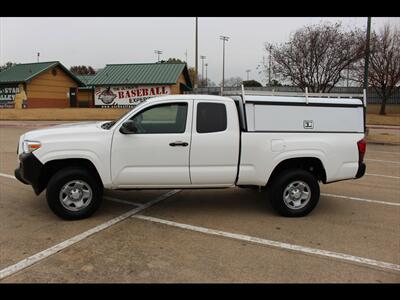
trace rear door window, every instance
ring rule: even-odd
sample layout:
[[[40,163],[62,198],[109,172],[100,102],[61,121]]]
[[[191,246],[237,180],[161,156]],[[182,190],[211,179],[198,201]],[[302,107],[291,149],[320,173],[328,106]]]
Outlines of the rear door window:
[[[215,103],[201,102],[203,103],[198,103],[197,108],[197,116],[196,129],[198,133],[208,133],[225,131],[227,127],[227,115],[226,108],[225,104],[221,103]]]

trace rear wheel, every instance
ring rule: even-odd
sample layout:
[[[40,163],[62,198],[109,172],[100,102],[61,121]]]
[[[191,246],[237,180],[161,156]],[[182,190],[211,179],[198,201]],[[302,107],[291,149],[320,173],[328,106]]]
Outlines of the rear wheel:
[[[268,194],[268,198],[270,199],[272,206],[280,215],[288,217],[301,217],[306,215],[312,211],[318,203],[320,195],[320,191],[318,182],[312,174],[302,169],[293,169],[283,172],[276,177],[271,184]]]
[[[71,220],[76,220],[86,218],[93,214],[101,205],[102,197],[102,188],[101,186],[90,172],[82,168],[74,167],[69,167],[60,170],[51,178],[48,184],[46,194],[48,204],[51,210],[58,216],[64,219]]]

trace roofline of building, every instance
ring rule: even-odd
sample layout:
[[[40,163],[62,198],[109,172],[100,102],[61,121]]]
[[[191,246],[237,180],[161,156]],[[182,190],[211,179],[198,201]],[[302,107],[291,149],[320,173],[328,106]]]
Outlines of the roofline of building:
[[[185,79],[188,84],[189,82],[189,87],[192,88],[192,84],[188,70],[187,63],[131,63],[125,64],[127,63],[123,63],[119,64],[106,64],[104,68],[96,74],[94,75],[97,76],[107,71],[106,68],[108,66],[115,66],[136,65],[154,65],[158,64],[163,65],[167,64],[170,65],[181,65],[183,66],[182,73],[178,74],[176,79],[175,82],[171,82],[151,83],[152,84],[144,83],[129,83],[125,82],[119,83],[111,83],[113,84],[101,83],[97,84],[92,82],[91,80],[87,83],[91,86],[113,86],[130,85],[134,86],[143,85],[149,86],[160,85],[173,85],[177,84],[180,74],[184,73]],[[95,79],[94,77],[92,80]]]
[[[35,73],[30,76],[25,80],[22,82],[26,83],[29,82],[35,77],[46,71],[50,68],[56,66],[58,64],[62,64],[59,62],[41,62],[44,63],[51,63],[48,67],[40,71]],[[39,63],[30,63],[33,64],[41,64]]]
[[[51,61],[47,62],[31,63],[19,63],[15,64],[15,66],[19,65],[23,65],[42,64],[50,64],[48,67],[33,74],[28,77],[24,80],[16,81],[6,81],[0,82],[0,84],[8,83],[6,84],[13,83],[26,83],[30,82],[33,78],[48,70],[49,68],[55,66],[53,65],[62,64],[58,61]]]
[[[11,84],[25,83],[29,83],[32,79],[50,69],[51,67],[58,66],[65,72],[70,75],[71,78],[78,83],[78,85],[86,86],[86,84],[82,81],[59,61],[49,61],[45,62],[27,63],[18,63],[14,66],[19,65],[23,65],[44,64],[51,64],[46,68],[42,70],[31,75],[24,80],[18,81],[6,81],[0,82],[0,86],[2,84],[8,84],[13,83]]]
[[[104,66],[120,65],[147,65],[164,64],[175,64],[180,65],[178,64],[185,65],[187,64],[185,63],[178,63],[166,62],[160,63],[162,62],[157,62],[153,63],[121,63],[111,64],[107,64]]]
[[[44,62],[40,62],[24,63],[16,63],[16,65],[22,65],[33,64],[37,64],[52,63],[60,63],[60,61],[42,61]]]
[[[177,84],[177,82],[173,82],[155,83],[132,83],[122,82],[124,83],[120,83],[104,84],[105,83],[100,84],[96,84],[90,83],[90,86],[130,86],[128,85],[135,86],[148,86],[165,85],[173,85]]]

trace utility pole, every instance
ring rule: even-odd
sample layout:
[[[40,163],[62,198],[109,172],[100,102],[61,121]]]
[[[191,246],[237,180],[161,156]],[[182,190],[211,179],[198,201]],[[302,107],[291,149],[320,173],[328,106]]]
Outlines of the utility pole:
[[[208,75],[207,71],[208,67],[207,69],[208,65],[208,63],[205,64],[206,70],[206,87],[208,87],[208,78],[207,73]]]
[[[367,33],[366,40],[365,59],[364,80],[363,88],[367,91],[368,87],[368,70],[369,64],[370,46],[370,40],[371,22],[371,17],[368,17],[367,24]]]
[[[37,62],[39,63],[40,52],[37,52]]]
[[[154,50],[154,54],[155,52],[158,56],[158,62],[160,62],[160,54],[162,54],[162,51],[160,50]]]
[[[251,72],[251,70],[249,69],[246,70],[247,74],[247,81],[249,81],[249,72]]]
[[[220,38],[223,42],[223,65],[222,76],[222,80],[221,95],[223,95],[224,85],[225,66],[225,42],[228,41],[230,37],[226,36],[220,36]]]
[[[196,17],[195,28],[195,70],[194,87],[197,88],[198,86],[198,51],[198,17]]]
[[[204,86],[204,61],[206,58],[206,56],[201,55],[200,58],[202,61],[202,68],[201,81],[201,85]]]
[[[186,66],[188,64],[187,55],[187,50],[186,48],[185,54],[185,58]]]

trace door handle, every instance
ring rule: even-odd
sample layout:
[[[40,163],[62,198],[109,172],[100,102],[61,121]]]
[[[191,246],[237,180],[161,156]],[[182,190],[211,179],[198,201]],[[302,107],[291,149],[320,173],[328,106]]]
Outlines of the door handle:
[[[185,147],[189,145],[187,142],[175,141],[177,142],[171,142],[169,145],[173,147],[177,146],[181,146]]]

